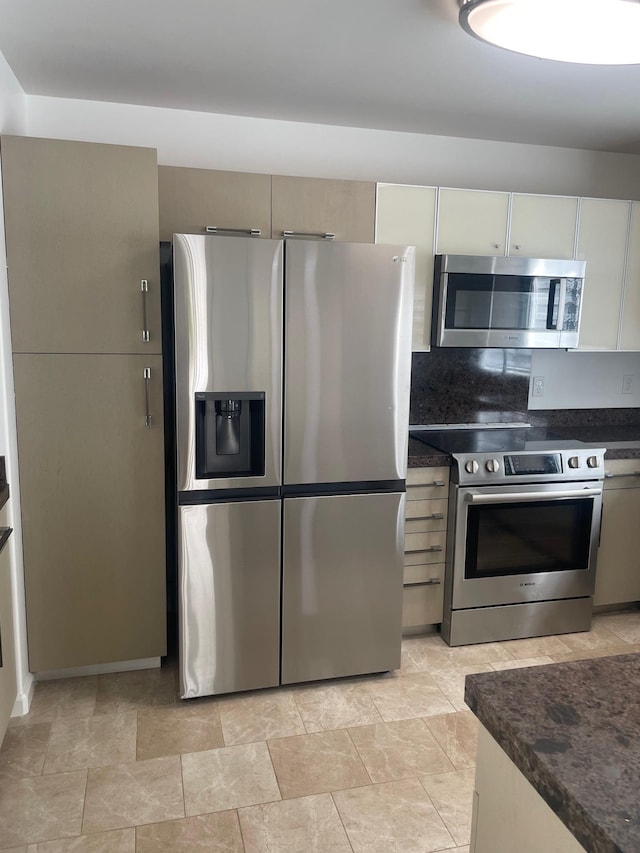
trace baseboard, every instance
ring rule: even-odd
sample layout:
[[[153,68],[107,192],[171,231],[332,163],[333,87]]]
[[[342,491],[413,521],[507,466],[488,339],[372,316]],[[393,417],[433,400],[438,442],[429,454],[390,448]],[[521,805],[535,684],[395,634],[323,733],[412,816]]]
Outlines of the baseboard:
[[[31,705],[35,684],[35,679],[33,673],[28,673],[25,679],[23,691],[17,695],[11,715],[13,717],[23,716],[28,713]]]
[[[158,657],[125,661],[121,661],[99,664],[36,672],[34,675],[37,682],[43,681],[74,677],[97,675],[129,671],[159,668],[161,664],[161,658]]]

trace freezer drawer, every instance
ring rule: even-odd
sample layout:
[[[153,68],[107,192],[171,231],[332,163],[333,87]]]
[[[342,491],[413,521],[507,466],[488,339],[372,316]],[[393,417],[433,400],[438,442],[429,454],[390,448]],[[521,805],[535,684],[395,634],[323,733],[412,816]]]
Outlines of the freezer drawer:
[[[391,670],[400,666],[401,623],[402,603],[404,494],[393,493],[291,498],[284,501],[282,665],[281,679],[283,684]]]
[[[179,507],[180,676],[182,697],[187,698],[274,686],[279,682],[280,587],[280,500],[265,500]]]

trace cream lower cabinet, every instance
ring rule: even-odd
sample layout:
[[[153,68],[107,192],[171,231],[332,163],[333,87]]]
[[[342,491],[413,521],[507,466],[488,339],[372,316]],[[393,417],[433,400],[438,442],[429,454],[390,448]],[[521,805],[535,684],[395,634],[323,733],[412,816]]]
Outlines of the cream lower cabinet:
[[[166,653],[165,601],[164,467],[161,356],[115,355],[14,354],[29,659],[30,669],[35,672],[157,657]],[[145,372],[150,369],[148,411]],[[152,425],[146,426],[147,413]]]
[[[403,607],[403,632],[414,633],[429,626],[441,623],[443,616],[444,569],[446,553],[446,531],[447,527],[449,471],[448,467],[409,469],[407,475]]]
[[[605,461],[605,477],[600,546],[598,553],[594,606],[601,606],[640,601],[640,459]]]
[[[471,836],[470,853],[566,853],[585,853],[585,849],[567,828],[484,727],[480,724],[479,731]]]

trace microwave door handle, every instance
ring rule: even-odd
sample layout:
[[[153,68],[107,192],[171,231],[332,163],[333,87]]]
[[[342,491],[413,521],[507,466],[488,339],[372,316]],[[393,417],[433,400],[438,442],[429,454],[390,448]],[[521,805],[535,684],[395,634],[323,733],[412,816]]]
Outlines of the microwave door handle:
[[[552,279],[550,282],[550,288],[548,312],[547,323],[547,328],[555,330],[564,328],[564,315],[566,296],[566,279]],[[559,290],[557,304],[556,303],[556,294]]]
[[[470,492],[466,494],[465,498],[468,503],[477,504],[512,503],[530,502],[544,500],[551,500],[561,498],[584,498],[600,496],[603,488],[598,488],[572,489],[552,491],[544,491],[509,493],[499,493],[485,494],[477,492]]]

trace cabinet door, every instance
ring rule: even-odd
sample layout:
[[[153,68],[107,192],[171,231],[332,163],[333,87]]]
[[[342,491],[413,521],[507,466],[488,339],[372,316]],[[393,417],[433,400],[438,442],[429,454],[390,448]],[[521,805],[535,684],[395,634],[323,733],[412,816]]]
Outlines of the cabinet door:
[[[509,202],[509,193],[452,189],[440,189],[438,205],[437,253],[467,254],[476,255],[505,255],[505,249]]]
[[[621,349],[626,350],[640,350],[640,202],[631,202],[631,218],[628,248],[627,271],[623,305],[622,324]]]
[[[174,233],[204,233],[208,225],[224,229],[261,229],[262,236],[269,237],[271,227],[271,175],[163,166],[158,168],[160,228],[160,240],[171,241]]]
[[[413,310],[412,351],[428,351],[430,347],[431,312],[433,289],[433,267],[436,189],[431,187],[379,184],[377,190],[376,243],[407,244],[416,246],[415,265],[415,284]]]
[[[0,553],[0,745],[2,742],[8,721],[13,709],[17,694],[15,660],[11,570],[9,555],[9,546],[7,543]],[[0,527],[7,527],[5,509],[0,518]]]
[[[557,258],[570,259],[574,257],[578,203],[578,199],[573,197],[513,194],[510,238],[508,255],[536,258]]]
[[[640,517],[640,488],[606,488],[604,492],[600,546],[598,556],[594,605],[598,606],[631,602],[640,600],[640,567],[638,561],[640,550],[640,529],[637,522]]]
[[[2,163],[13,348],[15,352],[101,352],[158,353],[161,349],[158,237],[158,201],[156,151],[151,149],[24,137],[2,137]],[[144,339],[142,280],[148,281],[147,312],[148,343]]]
[[[340,241],[374,243],[375,239],[375,184],[367,182],[279,176],[272,176],[272,237],[281,238],[285,230],[314,234],[335,233],[335,239]]]
[[[629,219],[629,203],[624,201],[596,199],[583,199],[581,205],[577,257],[586,261],[586,268],[579,342],[579,349],[584,350],[602,349],[613,350],[617,348],[621,302],[624,282],[625,260]]]
[[[163,442],[161,388],[161,356],[128,355],[59,355],[19,354],[14,357],[28,635],[30,670],[39,671],[163,656],[166,642]],[[146,410],[144,368],[151,368],[149,402],[152,425],[145,427]]]

